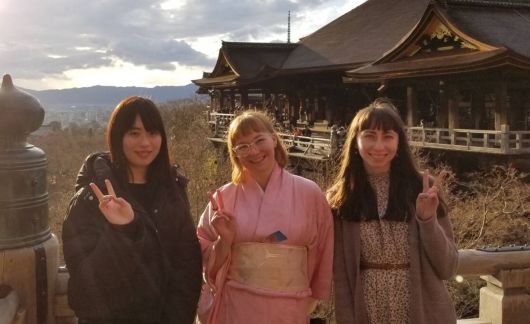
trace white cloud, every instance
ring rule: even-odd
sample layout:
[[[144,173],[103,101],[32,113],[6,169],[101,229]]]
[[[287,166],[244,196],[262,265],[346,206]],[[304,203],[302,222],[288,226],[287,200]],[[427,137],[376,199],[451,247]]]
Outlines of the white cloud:
[[[177,10],[186,4],[186,0],[167,0],[169,1],[162,2],[160,5],[161,9],[166,10]]]
[[[187,84],[192,79],[201,77],[202,71],[212,71],[222,41],[285,41],[287,37],[287,11],[291,9],[292,21],[292,42],[296,41],[351,9],[364,0],[306,0],[302,1],[286,0],[221,0],[215,1],[195,0],[0,0],[0,73],[11,73],[18,85],[31,88],[85,86],[98,84],[117,85],[152,85]]]

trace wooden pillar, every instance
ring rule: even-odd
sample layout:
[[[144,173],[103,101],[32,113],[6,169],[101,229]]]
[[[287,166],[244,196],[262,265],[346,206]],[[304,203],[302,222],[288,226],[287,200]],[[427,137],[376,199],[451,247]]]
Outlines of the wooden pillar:
[[[286,96],[287,103],[286,104],[286,114],[288,119],[291,120],[291,118],[293,115],[293,108],[292,110],[293,104],[293,97],[291,93],[287,93]]]
[[[224,104],[224,92],[223,90],[219,90],[219,111],[223,111],[225,109]]]
[[[306,121],[306,117],[307,107],[306,97],[303,95],[301,95],[300,98],[300,109],[299,111],[300,119],[302,122]]]
[[[214,111],[218,110],[217,99],[217,92],[215,91],[211,91],[209,92],[210,100],[210,109]]]
[[[242,89],[240,93],[241,95],[241,105],[244,110],[249,109],[248,105],[249,107],[248,93],[247,89]]]
[[[329,99],[330,101],[330,96],[326,95],[326,96],[322,98],[322,105],[324,112],[323,111],[324,118],[327,122],[327,125],[330,126],[334,123],[334,118],[333,111],[334,110],[330,109],[330,104]]]
[[[235,109],[235,92],[234,90],[230,90],[229,105],[229,109],[231,113],[233,113]]]
[[[447,101],[448,101],[448,128],[451,129],[456,129],[460,127],[460,122],[458,110],[458,106],[460,99],[460,94],[458,90],[454,86],[450,86],[448,90],[449,90]]]
[[[525,120],[526,116],[525,111],[525,102],[524,98],[525,94],[519,90],[519,91],[514,89],[508,92],[510,100],[509,104],[509,108],[508,121],[511,130],[517,131],[521,130],[525,130]]]
[[[439,98],[439,106],[438,113],[436,117],[436,126],[442,128],[447,128],[448,126],[448,92],[447,85],[443,83],[440,83]]]
[[[317,96],[313,96],[309,101],[308,110],[308,121],[310,125],[314,124],[314,123],[316,119],[316,113],[318,110],[318,100]]]
[[[485,111],[485,106],[484,93],[482,90],[478,90],[472,93],[472,101],[471,106],[473,122],[474,129],[480,129],[481,127],[481,118],[483,113],[484,115]]]
[[[416,126],[418,123],[418,102],[417,93],[416,89],[412,86],[408,86],[407,89],[407,126],[411,127],[412,126]]]
[[[344,116],[339,116],[338,110],[337,97],[335,94],[332,94],[327,97],[326,104],[326,120],[327,118],[329,126],[336,124],[337,120]]]
[[[277,92],[274,92],[271,96],[271,111],[276,118],[278,119],[279,116],[278,115],[280,107],[279,106],[279,97]]]
[[[495,89],[495,97],[496,101],[495,106],[495,130],[501,130],[501,125],[508,125],[508,97],[507,84],[506,80],[501,80]]]
[[[528,94],[528,92],[523,91],[523,92],[521,100],[523,101],[524,117],[524,121],[523,130],[530,130],[530,94]]]
[[[263,111],[267,111],[268,107],[267,105],[268,105],[270,98],[270,93],[267,91],[262,91],[262,107]]]
[[[297,95],[296,94],[293,94],[289,95],[289,112],[290,120],[294,121],[293,122],[298,120],[299,118],[299,111],[300,101]]]

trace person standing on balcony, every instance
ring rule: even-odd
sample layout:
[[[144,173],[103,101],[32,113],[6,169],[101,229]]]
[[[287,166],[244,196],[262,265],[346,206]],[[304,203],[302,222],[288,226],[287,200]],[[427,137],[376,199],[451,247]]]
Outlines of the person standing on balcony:
[[[350,125],[340,164],[339,172],[333,185],[328,191],[328,198],[335,217],[335,240],[334,277],[336,300],[335,312],[338,324],[391,323],[421,323],[438,324],[457,323],[454,307],[443,282],[455,274],[458,257],[446,205],[441,195],[444,171],[433,180],[427,171],[420,173],[413,158],[404,130],[404,124],[392,103],[385,99],[378,99],[369,106],[359,111]]]
[[[223,186],[211,195],[211,201],[201,216],[197,231],[203,253],[203,264],[205,283],[199,305],[199,321],[204,324],[236,324],[251,323],[306,324],[317,300],[327,300],[330,296],[332,276],[333,242],[333,228],[331,210],[320,188],[312,181],[293,175],[283,168],[287,165],[287,153],[269,119],[261,112],[247,112],[233,119],[228,132],[228,148],[232,165],[232,182]]]
[[[306,137],[310,137],[312,136],[312,132],[308,125],[306,124],[303,130],[302,131],[302,136]]]
[[[76,192],[70,204],[62,231],[64,256],[70,275],[68,286],[68,296],[69,304],[79,319],[79,324],[153,324],[194,323],[201,286],[201,251],[191,216],[186,190],[187,179],[178,173],[176,167],[171,166],[168,152],[166,135],[160,114],[153,101],[139,97],[130,97],[121,101],[114,110],[108,124],[107,141],[110,153],[94,153],[87,158],[77,177]]]

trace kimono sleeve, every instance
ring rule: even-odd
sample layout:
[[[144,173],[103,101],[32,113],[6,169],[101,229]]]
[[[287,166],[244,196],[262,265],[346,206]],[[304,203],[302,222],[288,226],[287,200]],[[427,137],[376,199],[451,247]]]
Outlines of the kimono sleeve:
[[[330,207],[320,189],[318,188],[315,194],[315,203],[317,230],[317,240],[315,260],[315,268],[311,281],[312,297],[321,300],[329,301],[331,288],[333,265],[333,221]]]
[[[219,273],[223,271],[229,261],[230,256],[215,274],[211,270],[215,262],[215,256],[214,245],[218,239],[218,235],[211,223],[214,212],[210,203],[209,202],[200,218],[197,228],[197,234],[201,248],[202,253],[203,273],[205,281],[212,287],[216,287],[219,285],[217,282],[219,278]]]

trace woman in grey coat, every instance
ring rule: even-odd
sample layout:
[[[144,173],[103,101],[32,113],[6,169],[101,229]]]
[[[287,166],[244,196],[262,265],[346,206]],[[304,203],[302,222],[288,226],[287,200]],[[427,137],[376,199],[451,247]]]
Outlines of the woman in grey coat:
[[[336,298],[336,316],[338,324],[391,323],[457,323],[454,308],[443,281],[449,279],[456,271],[458,256],[446,205],[439,193],[443,180],[443,172],[435,178],[430,177],[428,171],[420,173],[417,168],[405,135],[404,125],[395,107],[387,99],[378,99],[369,106],[359,111],[350,125],[338,175],[328,194],[328,199],[335,215],[335,241],[334,278]]]

